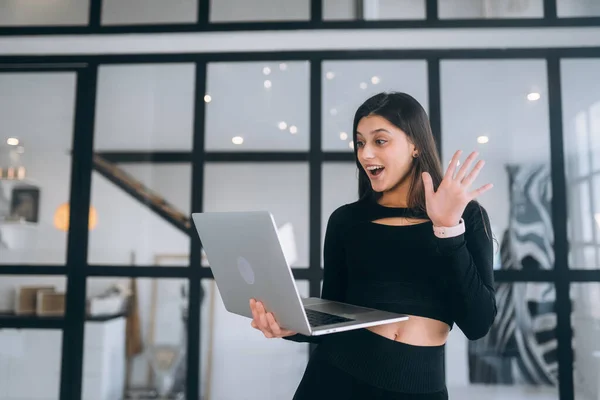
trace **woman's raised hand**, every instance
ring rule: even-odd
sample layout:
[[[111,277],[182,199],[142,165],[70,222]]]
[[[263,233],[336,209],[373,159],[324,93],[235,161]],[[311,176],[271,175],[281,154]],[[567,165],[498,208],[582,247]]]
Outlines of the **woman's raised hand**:
[[[275,319],[272,313],[266,311],[263,304],[254,299],[250,299],[250,306],[253,317],[251,324],[252,327],[262,332],[266,338],[278,338],[295,335],[297,333],[295,332],[281,328]]]
[[[430,174],[426,172],[422,174],[426,200],[426,211],[433,224],[437,226],[454,226],[458,224],[468,203],[475,198],[493,187],[490,183],[484,185],[474,190],[470,190],[471,185],[478,175],[484,164],[483,160],[478,161],[471,171],[467,174],[469,167],[477,156],[478,152],[473,152],[468,156],[460,169],[456,173],[456,169],[462,150],[455,153],[439,186],[435,192]]]

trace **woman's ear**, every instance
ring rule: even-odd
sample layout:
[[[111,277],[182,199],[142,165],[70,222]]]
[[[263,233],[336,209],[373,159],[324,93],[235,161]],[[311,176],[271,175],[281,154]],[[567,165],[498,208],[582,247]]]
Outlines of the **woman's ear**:
[[[419,156],[419,152],[415,145],[411,143],[410,147],[411,151],[411,154],[413,158],[417,158]]]

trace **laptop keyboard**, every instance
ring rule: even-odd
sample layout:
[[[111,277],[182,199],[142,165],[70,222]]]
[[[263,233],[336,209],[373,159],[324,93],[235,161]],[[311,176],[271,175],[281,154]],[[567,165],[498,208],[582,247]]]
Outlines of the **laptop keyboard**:
[[[305,309],[309,322],[311,326],[320,326],[339,323],[353,321],[353,319],[343,317],[309,309]]]

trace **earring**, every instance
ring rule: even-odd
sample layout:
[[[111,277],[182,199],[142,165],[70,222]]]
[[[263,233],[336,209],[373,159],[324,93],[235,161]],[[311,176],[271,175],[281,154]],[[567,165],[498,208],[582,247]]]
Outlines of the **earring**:
[[[413,154],[413,158],[417,158],[418,157],[418,153],[416,152],[414,153]]]

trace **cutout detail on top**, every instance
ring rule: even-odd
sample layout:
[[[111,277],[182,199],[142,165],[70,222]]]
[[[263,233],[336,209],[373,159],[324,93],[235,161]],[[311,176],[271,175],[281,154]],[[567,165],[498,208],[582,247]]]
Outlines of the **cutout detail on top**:
[[[431,222],[427,219],[410,218],[402,217],[390,217],[386,218],[377,219],[370,222],[381,225],[394,226],[409,226],[421,224]]]

